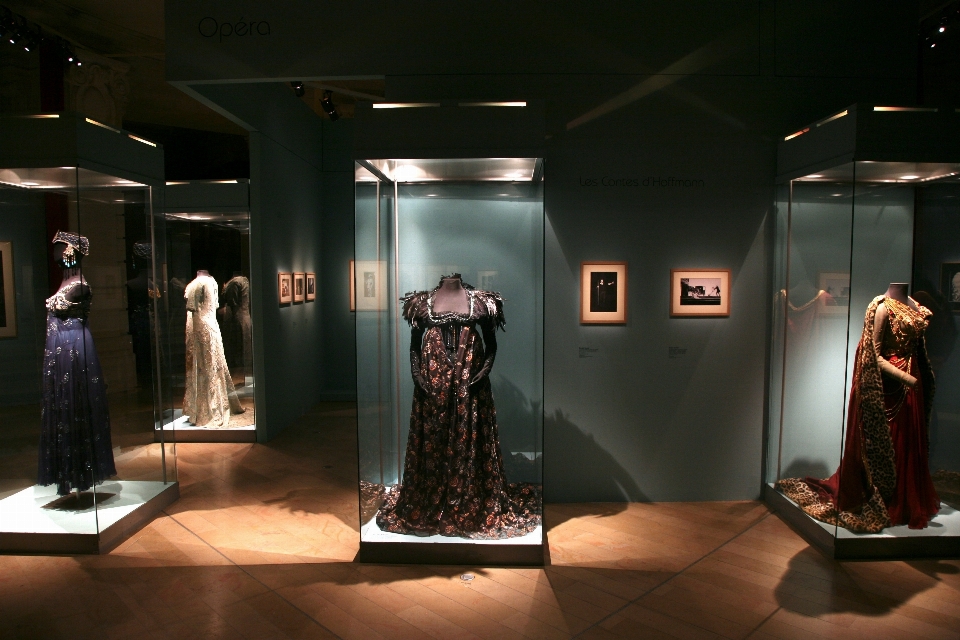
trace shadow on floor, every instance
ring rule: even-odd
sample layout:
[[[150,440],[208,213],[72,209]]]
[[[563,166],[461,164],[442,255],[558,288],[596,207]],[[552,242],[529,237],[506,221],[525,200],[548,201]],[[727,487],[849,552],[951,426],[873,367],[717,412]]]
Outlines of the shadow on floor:
[[[861,575],[861,568],[879,565],[881,561],[854,561],[838,562],[827,558],[812,547],[807,547],[794,555],[775,590],[775,596],[781,608],[810,617],[820,617],[828,614],[851,613],[862,616],[883,616],[897,609],[935,584],[923,579],[912,579],[908,576],[889,574],[888,581],[879,581],[875,572],[871,572],[868,578]],[[939,582],[941,576],[960,572],[956,566],[935,560],[903,563]]]

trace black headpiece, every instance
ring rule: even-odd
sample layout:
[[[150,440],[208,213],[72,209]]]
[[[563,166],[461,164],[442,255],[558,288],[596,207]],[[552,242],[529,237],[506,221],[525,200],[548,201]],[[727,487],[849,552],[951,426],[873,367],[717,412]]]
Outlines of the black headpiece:
[[[89,239],[76,233],[59,231],[55,235],[52,241],[53,244],[62,243],[67,246],[62,255],[62,260],[65,267],[70,268],[76,267],[79,261],[77,252],[85,256],[89,254]]]

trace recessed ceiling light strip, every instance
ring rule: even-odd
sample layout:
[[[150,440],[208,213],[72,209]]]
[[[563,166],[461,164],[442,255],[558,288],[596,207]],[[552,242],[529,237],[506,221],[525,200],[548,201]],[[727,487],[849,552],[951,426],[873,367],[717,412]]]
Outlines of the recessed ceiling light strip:
[[[841,118],[849,114],[847,109],[830,117],[815,124],[819,127],[833,121]]]
[[[383,102],[381,103],[375,103],[372,105],[374,109],[386,109],[409,108],[440,107],[440,103],[425,102],[419,103],[391,103]]]
[[[85,118],[86,122],[105,129],[112,131],[116,133],[121,133],[120,130],[114,128],[89,118]]]
[[[886,106],[874,106],[872,111],[879,112],[937,112],[938,108],[916,107],[908,107]]]

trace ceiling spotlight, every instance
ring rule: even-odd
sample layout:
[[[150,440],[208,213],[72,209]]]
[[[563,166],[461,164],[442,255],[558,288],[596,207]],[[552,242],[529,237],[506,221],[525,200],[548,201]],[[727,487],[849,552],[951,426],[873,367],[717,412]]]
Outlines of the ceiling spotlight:
[[[945,27],[942,26],[938,28],[939,33],[944,33],[945,31]]]
[[[295,95],[299,98],[305,96],[305,89],[302,81],[291,81],[290,84],[294,91]]]
[[[332,100],[332,90],[325,90],[320,101],[321,106],[332,122],[335,121],[340,117]]]

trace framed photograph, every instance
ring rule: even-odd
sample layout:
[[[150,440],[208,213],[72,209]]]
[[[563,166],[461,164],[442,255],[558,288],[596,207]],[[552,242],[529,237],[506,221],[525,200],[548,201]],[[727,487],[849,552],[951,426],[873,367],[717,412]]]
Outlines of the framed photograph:
[[[823,291],[830,296],[825,298],[819,308],[820,313],[828,314],[846,315],[850,304],[850,274],[846,272],[819,272],[818,277],[818,289]]]
[[[314,301],[316,298],[316,274],[314,273],[308,272],[304,275],[306,276],[306,281],[305,285],[306,289],[306,301]]]
[[[490,270],[486,271],[478,271],[476,286],[479,289],[487,291],[498,291],[498,284],[497,284],[499,272],[495,270]]]
[[[278,272],[278,282],[279,304],[290,304],[293,300],[293,287],[292,278],[293,274],[288,272]]]
[[[305,283],[305,273],[301,272],[295,272],[293,275],[293,302],[296,303],[305,301],[306,290]]]
[[[670,301],[670,317],[726,317],[730,315],[730,269],[671,269]]]
[[[386,261],[358,261],[350,260],[350,311],[374,311],[386,309],[386,293],[385,289],[386,277]]]
[[[611,262],[595,261],[595,262],[581,262],[580,307],[580,324],[625,324],[627,319],[627,263],[622,261]]]
[[[17,336],[15,300],[15,284],[12,249],[12,241],[0,242],[0,338],[13,338]]]
[[[941,263],[941,283],[940,292],[944,297],[948,308],[955,312],[960,312],[960,263]]]

